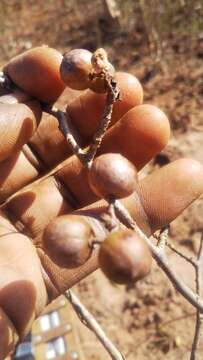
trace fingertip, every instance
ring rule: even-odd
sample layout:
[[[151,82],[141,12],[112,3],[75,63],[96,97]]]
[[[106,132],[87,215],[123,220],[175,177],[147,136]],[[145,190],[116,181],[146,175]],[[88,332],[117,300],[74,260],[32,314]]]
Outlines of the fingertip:
[[[99,124],[100,119],[104,110],[106,95],[104,94],[97,94],[90,90],[87,90],[82,94],[75,99],[72,103],[68,105],[67,110],[75,127],[79,132],[83,139],[84,138],[86,143],[90,140],[92,136]],[[115,102],[113,106],[113,111],[111,121],[111,125],[115,124],[124,114],[132,108],[142,103],[143,97],[143,92],[142,87],[137,78],[130,74],[122,72],[118,72],[116,75],[117,82],[120,89],[121,98],[120,101]]]
[[[130,109],[134,107],[142,104],[143,100],[143,89],[141,84],[137,78],[133,75],[126,72],[117,72],[116,75],[116,79],[118,83],[120,90],[121,101],[119,101],[115,103],[112,117],[113,117],[113,121],[114,123],[123,116],[123,114],[130,110]]]
[[[101,152],[120,152],[136,165],[139,170],[158,153],[166,146],[170,136],[170,125],[167,116],[158,108],[152,105],[143,104],[134,107],[127,112],[111,129],[109,129],[104,138],[101,148]]]
[[[59,71],[62,59],[62,55],[56,50],[47,46],[41,46],[29,50],[15,57],[7,64],[5,66],[3,70],[11,79],[16,85],[29,94],[34,97],[42,101],[47,102],[55,102],[65,88],[65,85],[61,79]]]
[[[183,188],[185,192],[185,197],[188,196],[195,199],[201,195],[203,191],[203,166],[199,161],[192,159],[188,158],[184,158],[175,161],[171,164],[173,164],[174,179],[179,182],[178,183],[182,184]]]
[[[203,169],[203,165],[198,161],[194,159],[188,158],[181,158],[183,159],[179,159],[175,161],[174,162],[175,165],[176,163],[180,171],[184,169],[184,173],[190,175],[198,175],[202,174]]]
[[[147,163],[153,157],[161,151],[167,144],[170,137],[170,126],[169,121],[166,115],[162,110],[155,106],[148,104],[143,104],[134,108],[134,111],[132,115],[132,118],[137,129],[137,141],[142,142],[142,148],[143,159],[141,156],[140,158],[142,162],[141,166]]]
[[[152,144],[157,148],[157,151],[160,151],[167,143],[169,139],[170,135],[170,126],[169,121],[166,115],[162,110],[155,106],[150,104],[143,104],[134,108],[134,121],[139,121],[140,136],[145,135],[146,140]]]
[[[186,158],[177,160],[161,168],[143,179],[140,183],[140,197],[152,229],[154,231],[171,222],[179,215],[193,202],[203,193],[203,166],[196,160]]]

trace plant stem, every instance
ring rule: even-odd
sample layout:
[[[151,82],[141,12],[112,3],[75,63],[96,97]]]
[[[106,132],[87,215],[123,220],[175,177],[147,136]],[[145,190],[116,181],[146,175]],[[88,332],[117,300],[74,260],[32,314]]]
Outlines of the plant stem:
[[[96,336],[100,341],[107,351],[113,360],[125,360],[125,358],[109,339],[100,326],[94,317],[86,308],[80,301],[76,295],[71,290],[67,290],[64,295],[70,303],[75,311],[77,315],[83,324],[89,328]]]

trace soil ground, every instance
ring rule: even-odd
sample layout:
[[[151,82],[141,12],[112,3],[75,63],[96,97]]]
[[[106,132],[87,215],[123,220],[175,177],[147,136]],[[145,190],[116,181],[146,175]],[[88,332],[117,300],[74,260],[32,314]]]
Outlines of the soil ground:
[[[27,48],[45,43],[62,51],[68,48],[84,47],[92,50],[101,45],[105,47],[109,53],[111,59],[118,69],[128,71],[137,76],[143,85],[146,102],[155,104],[165,111],[171,122],[172,134],[168,145],[161,154],[154,159],[148,167],[144,169],[145,173],[153,171],[160,166],[181,157],[191,157],[203,163],[203,60],[203,40],[200,35],[196,40],[192,50],[188,48],[185,43],[191,39],[178,40],[174,37],[162,53],[162,63],[155,63],[153,54],[150,53],[142,27],[131,32],[123,31],[116,33],[107,33],[103,11],[98,1],[87,3],[85,12],[89,13],[88,21],[85,17],[83,12],[70,2],[62,1],[32,1],[2,1],[2,8],[5,13],[0,38],[0,63],[7,61],[10,57]],[[119,347],[128,360],[189,359],[192,340],[194,332],[195,318],[195,311],[170,285],[160,269],[154,263],[153,270],[147,279],[131,287],[112,286],[99,270],[75,286],[75,290],[84,304],[95,316],[113,342]],[[195,204],[191,206],[175,221],[171,224],[170,237],[171,241],[184,252],[193,255],[197,250],[198,243],[203,227],[202,215],[203,211],[203,199],[199,199]],[[77,325],[79,341],[83,350],[85,359],[92,360],[106,360],[108,356],[93,334],[77,321]],[[194,286],[194,275],[190,265],[173,253],[169,253],[170,261],[174,269],[190,286]],[[203,356],[203,344],[201,350]]]

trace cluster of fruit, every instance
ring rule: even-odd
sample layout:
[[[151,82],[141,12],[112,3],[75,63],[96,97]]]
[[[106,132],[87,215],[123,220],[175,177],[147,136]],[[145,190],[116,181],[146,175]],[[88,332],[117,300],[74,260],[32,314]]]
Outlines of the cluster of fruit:
[[[146,276],[149,272],[151,267],[152,257],[149,249],[145,242],[133,231],[129,229],[119,228],[112,231],[101,244],[99,251],[99,264],[101,269],[110,280],[120,284],[124,284],[136,281]],[[49,224],[44,233],[43,243],[47,253],[54,262],[63,267],[70,268],[76,267],[85,263],[91,255],[94,241],[94,235],[92,231],[91,226],[84,216],[80,215],[64,215],[55,219]],[[108,153],[100,156],[95,159],[89,172],[89,185],[98,197],[107,199],[114,198],[123,198],[132,194],[135,189],[137,182],[137,173],[134,165],[125,158],[119,154],[112,154]]]
[[[122,228],[113,230],[101,244],[99,251],[99,263],[100,267],[109,279],[117,283],[123,284],[137,281],[147,275],[150,271],[152,258],[149,248],[141,238],[132,230]],[[60,266],[71,267],[82,265],[91,256],[93,236],[90,224],[86,221],[84,216],[68,215],[55,219],[47,228],[44,235],[44,245],[48,254],[53,260],[58,261]],[[88,174],[90,187],[99,198],[110,199],[118,199],[126,197],[132,194],[135,190],[137,182],[137,171],[133,164],[124,157],[119,154],[107,154],[101,155],[94,160]],[[105,54],[101,49],[92,55],[88,50],[76,49],[65,54],[60,69],[62,79],[68,86],[74,89],[81,90],[89,88],[97,93],[105,92],[105,84],[100,72],[99,61],[106,64],[105,70],[113,76],[114,70],[113,66],[109,63]],[[93,76],[94,72],[98,69],[98,76]]]

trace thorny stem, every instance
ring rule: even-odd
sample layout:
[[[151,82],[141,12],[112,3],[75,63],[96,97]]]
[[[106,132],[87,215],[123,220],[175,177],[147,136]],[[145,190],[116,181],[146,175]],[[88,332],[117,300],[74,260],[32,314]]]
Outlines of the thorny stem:
[[[90,76],[92,79],[97,78],[104,82],[104,86],[106,90],[107,94],[106,101],[103,113],[98,127],[94,135],[91,143],[87,151],[86,158],[87,162],[86,164],[89,169],[100,146],[107,129],[110,124],[111,120],[114,102],[120,99],[119,98],[120,92],[116,82],[114,78],[114,69],[112,73],[112,67],[108,60],[107,52],[102,48],[95,50],[92,56],[91,61],[93,70]]]
[[[106,79],[106,81],[107,95],[105,108],[100,121],[99,126],[96,131],[93,137],[92,143],[90,145],[87,152],[87,161],[90,168],[92,163],[92,162],[100,146],[107,129],[108,129],[111,120],[114,102],[118,100],[119,92],[115,81],[111,79]]]
[[[96,320],[92,315],[84,306],[77,297],[70,289],[65,292],[65,296],[71,304],[82,323],[86,326],[92,331],[94,332],[94,333],[103,345],[113,360],[125,360],[125,358],[109,339],[100,326]]]
[[[107,91],[108,89],[105,108],[103,113],[101,119],[99,126],[94,135],[92,142],[86,151],[84,151],[80,148],[71,132],[69,124],[70,120],[68,114],[53,107],[48,106],[44,106],[43,110],[50,114],[51,114],[57,118],[59,123],[59,128],[62,133],[66,139],[72,151],[79,159],[85,167],[90,168],[93,160],[100,146],[107,129],[108,129],[111,119],[113,108],[114,102],[118,100],[119,92],[115,81],[111,78],[106,80]]]
[[[159,236],[157,245],[160,251],[163,252],[165,251],[165,246],[167,245],[169,230],[169,225],[168,225],[164,227],[161,231]]]
[[[200,242],[195,269],[196,292],[198,296],[201,296],[203,291],[203,276],[202,272],[203,268],[203,233],[201,236]],[[196,360],[197,358],[197,352],[200,344],[201,336],[201,328],[203,321],[203,315],[199,309],[197,309],[196,312],[196,319],[195,332],[192,347],[190,360]]]

